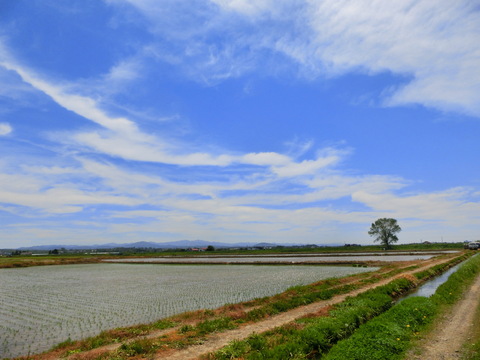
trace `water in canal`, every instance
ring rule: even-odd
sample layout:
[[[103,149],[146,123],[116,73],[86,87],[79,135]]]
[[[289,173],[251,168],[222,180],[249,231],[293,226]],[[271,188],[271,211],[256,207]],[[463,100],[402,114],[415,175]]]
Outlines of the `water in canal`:
[[[462,262],[445,271],[446,272],[428,281],[417,288],[412,292],[397,300],[397,304],[409,297],[418,296],[429,297],[435,293],[438,287],[448,280],[451,274],[458,270],[458,268],[464,263]]]

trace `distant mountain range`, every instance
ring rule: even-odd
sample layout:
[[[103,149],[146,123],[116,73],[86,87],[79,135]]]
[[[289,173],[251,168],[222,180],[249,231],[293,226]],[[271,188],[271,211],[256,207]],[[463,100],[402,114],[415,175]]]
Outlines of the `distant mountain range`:
[[[303,244],[294,244],[290,243],[286,244],[264,243],[250,243],[246,242],[232,243],[226,243],[201,240],[179,240],[181,241],[165,242],[160,243],[154,242],[147,242],[143,241],[139,242],[118,244],[120,243],[112,243],[88,245],[43,245],[17,248],[20,250],[41,250],[45,251],[64,248],[70,250],[108,249],[121,248],[144,248],[167,249],[175,249],[198,248],[206,247],[211,245],[217,248],[248,247],[264,247],[287,246],[300,246]],[[322,246],[337,246],[341,244],[322,244]]]

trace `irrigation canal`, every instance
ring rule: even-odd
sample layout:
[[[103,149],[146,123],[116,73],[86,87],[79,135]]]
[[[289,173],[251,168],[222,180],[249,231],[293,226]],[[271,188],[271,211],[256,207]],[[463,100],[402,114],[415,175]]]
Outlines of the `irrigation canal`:
[[[410,297],[417,296],[429,297],[433,295],[436,291],[438,287],[447,281],[450,276],[459,269],[459,267],[465,262],[460,262],[462,263],[457,264],[440,275],[429,280],[406,295],[398,299],[396,303],[399,303],[404,300]]]

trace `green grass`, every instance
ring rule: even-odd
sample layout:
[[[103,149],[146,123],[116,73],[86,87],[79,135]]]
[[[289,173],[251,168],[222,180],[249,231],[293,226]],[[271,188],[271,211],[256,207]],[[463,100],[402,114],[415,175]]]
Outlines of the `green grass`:
[[[324,359],[331,360],[350,359],[354,360],[397,359],[403,359],[405,353],[412,345],[412,340],[417,336],[423,334],[436,315],[444,313],[457,301],[461,298],[462,294],[471,284],[480,271],[480,256],[476,256],[465,263],[456,272],[452,274],[446,282],[439,287],[434,295],[429,298],[421,297],[414,297],[407,299],[373,320],[360,327],[354,335],[334,346]]]
[[[350,338],[340,342],[329,352],[325,358],[327,360],[340,360],[348,359],[355,360],[366,359],[371,360],[398,359],[402,359],[405,351],[409,348],[411,340],[429,323],[436,312],[436,307],[428,298],[413,297],[405,300],[390,310],[364,325]]]
[[[150,324],[121,328],[105,331],[97,336],[80,341],[66,343],[63,347],[65,352],[85,351],[113,343],[120,343],[158,329],[170,328],[180,324],[178,332],[182,339],[155,341],[150,341],[157,350],[164,346],[179,348],[193,344],[210,333],[232,329],[246,322],[259,321],[267,317],[317,300],[330,298],[335,294],[345,293],[361,285],[342,285],[342,279],[332,278],[309,285],[292,287],[283,293],[270,297],[253,300],[240,304],[230,304],[216,311],[206,310],[184,313]],[[373,273],[363,273],[346,277],[352,281],[359,282]],[[128,346],[121,351],[121,356],[127,357],[136,350]],[[141,342],[147,352],[154,350],[147,342]],[[197,322],[197,325],[188,325],[193,322]],[[253,310],[247,311],[253,306]]]
[[[216,319],[206,320],[199,323],[194,327],[194,331],[196,336],[204,336],[211,333],[220,331],[225,330],[233,329],[237,327],[237,326],[230,317],[221,317]]]
[[[116,355],[120,355],[124,357],[133,357],[137,355],[153,354],[158,348],[155,343],[148,339],[140,339],[124,344],[122,344]]]

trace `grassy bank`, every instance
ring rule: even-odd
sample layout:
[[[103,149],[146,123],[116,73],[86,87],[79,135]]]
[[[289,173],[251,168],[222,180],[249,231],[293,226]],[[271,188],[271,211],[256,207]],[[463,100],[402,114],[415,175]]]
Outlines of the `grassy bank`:
[[[451,308],[453,304],[461,298],[464,292],[471,284],[480,271],[480,256],[475,256],[463,265],[453,274],[449,277],[448,281],[441,285],[433,296],[429,298],[421,297],[415,297],[407,299],[380,316],[360,327],[356,333],[348,339],[340,342],[334,346],[325,359],[331,360],[348,358],[361,360],[390,359],[403,359],[405,353],[412,345],[412,341],[415,337],[420,336],[425,332],[428,325],[438,316]]]

